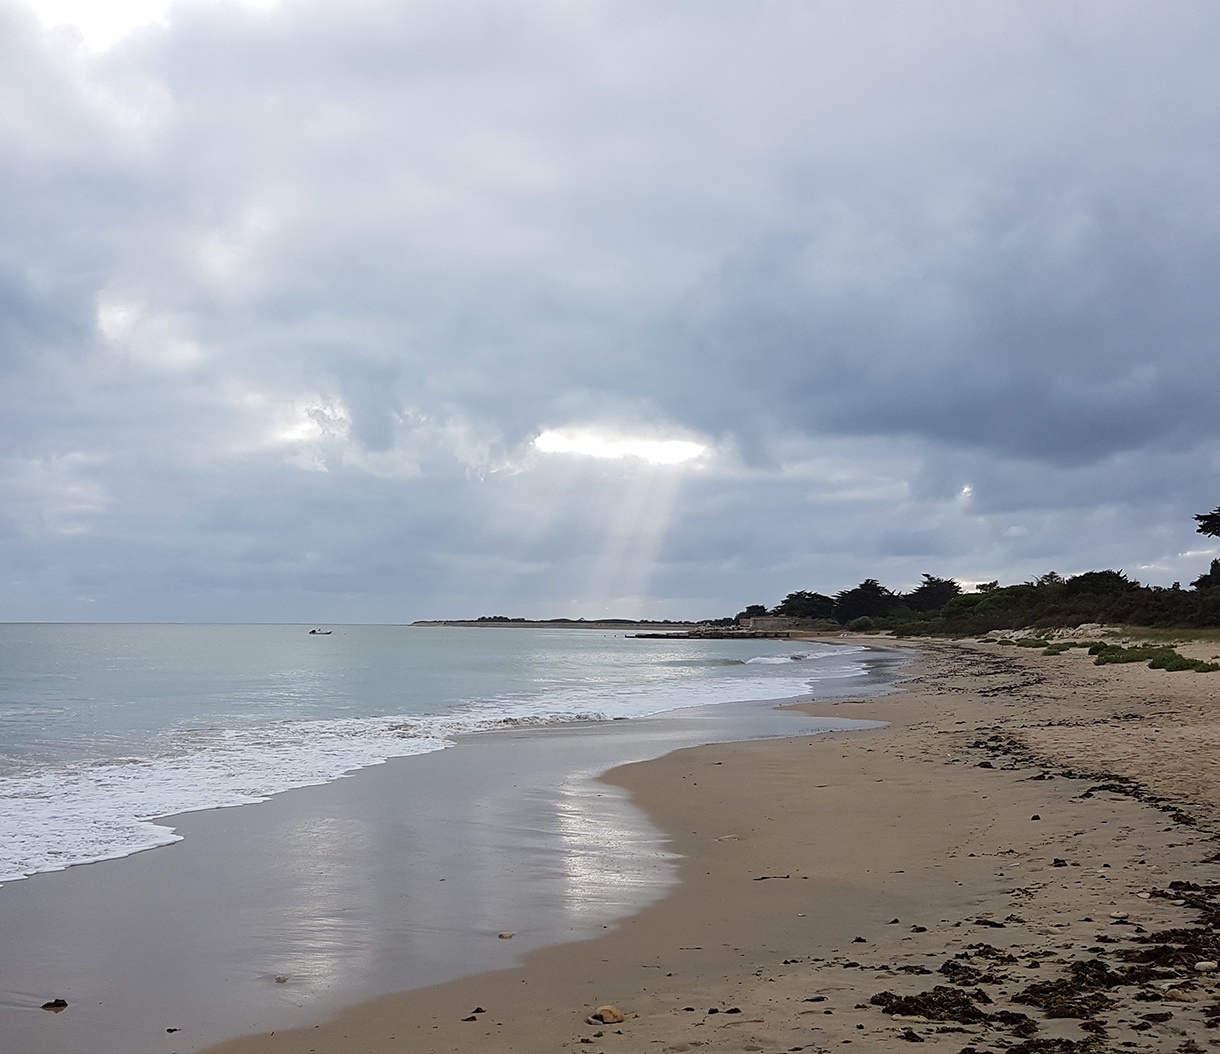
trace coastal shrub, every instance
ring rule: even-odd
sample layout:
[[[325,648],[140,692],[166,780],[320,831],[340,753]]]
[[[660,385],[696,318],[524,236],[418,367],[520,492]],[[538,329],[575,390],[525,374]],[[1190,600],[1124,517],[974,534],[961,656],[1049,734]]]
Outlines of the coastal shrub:
[[[1166,654],[1155,657],[1148,663],[1151,669],[1162,669],[1173,672],[1187,670],[1198,672],[1214,672],[1220,670],[1220,664],[1185,657],[1171,649],[1166,649]]]
[[[868,616],[860,616],[849,621],[846,625],[847,629],[855,631],[866,631],[874,629],[876,625],[875,620]]]
[[[1090,654],[1095,655],[1095,664],[1099,665],[1141,662],[1148,662],[1162,652],[1170,649],[1154,646],[1136,646],[1126,647],[1116,644],[1103,644],[1090,650]]]
[[[1021,639],[1016,642],[1018,647],[1033,648],[1044,648],[1050,645],[1049,641],[1042,638],[1031,637]]]
[[[817,631],[835,631],[843,628],[839,622],[830,618],[816,618],[806,622],[802,621],[801,626],[804,628]]]
[[[1121,571],[1104,570],[1087,572],[1069,578],[1063,585],[1062,593],[1067,596],[1078,596],[1082,594],[1103,595],[1113,595],[1140,589],[1140,583],[1130,579]]]
[[[1133,646],[1126,649],[1120,645],[1107,645],[1103,644],[1090,649],[1090,654],[1095,655],[1095,664],[1100,665],[1115,663],[1147,662],[1150,668],[1176,672],[1184,671],[1207,672],[1220,671],[1220,664],[1212,663],[1183,656],[1173,648],[1165,646]]]
[[[1042,654],[1050,656],[1061,655],[1068,651],[1074,645],[1064,642],[1058,642],[1047,645]]]

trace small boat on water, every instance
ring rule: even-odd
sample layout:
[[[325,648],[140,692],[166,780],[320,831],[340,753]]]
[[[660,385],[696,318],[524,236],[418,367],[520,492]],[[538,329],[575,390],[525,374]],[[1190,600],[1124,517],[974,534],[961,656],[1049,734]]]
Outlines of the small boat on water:
[[[325,630],[314,628],[309,631],[309,635],[330,635],[333,631],[329,630]]]

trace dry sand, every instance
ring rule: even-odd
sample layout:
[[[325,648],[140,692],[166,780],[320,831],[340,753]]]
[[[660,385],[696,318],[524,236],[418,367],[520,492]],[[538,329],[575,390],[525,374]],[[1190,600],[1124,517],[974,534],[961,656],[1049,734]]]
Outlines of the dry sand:
[[[877,731],[700,747],[616,770],[606,778],[630,790],[682,854],[681,882],[670,895],[598,938],[531,953],[522,966],[363,1003],[316,1027],[242,1039],[215,1048],[214,1054],[302,1054],[306,1052],[779,1051],[890,1050],[905,1039],[930,1051],[977,1052],[1202,1051],[1220,1045],[1220,977],[1205,967],[1220,957],[1220,882],[1215,805],[1220,804],[1220,674],[1165,673],[1134,665],[1098,667],[1080,650],[1057,656],[993,644],[924,642],[906,691],[879,699],[814,704],[811,712],[889,721]],[[622,1009],[622,1023],[589,1025],[586,1019],[603,1003]]]

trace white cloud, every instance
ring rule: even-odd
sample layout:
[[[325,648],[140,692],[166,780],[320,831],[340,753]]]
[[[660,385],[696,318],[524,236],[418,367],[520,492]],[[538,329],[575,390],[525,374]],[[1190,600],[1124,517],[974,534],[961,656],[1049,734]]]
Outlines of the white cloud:
[[[678,465],[696,460],[708,451],[706,444],[684,439],[665,439],[637,436],[627,436],[597,431],[559,429],[544,431],[533,440],[533,445],[543,453],[572,454],[604,459],[636,458],[654,465]]]
[[[21,0],[33,9],[46,27],[51,29],[67,26],[78,31],[87,47],[96,52],[107,50],[136,30],[149,26],[168,26],[173,6],[185,3],[216,3],[220,0]],[[235,0],[242,6],[257,10],[268,10],[280,0]]]
[[[105,50],[134,30],[146,25],[165,24],[171,0],[23,0],[27,5],[32,7],[47,27],[71,26],[79,31],[87,46],[96,51]]]

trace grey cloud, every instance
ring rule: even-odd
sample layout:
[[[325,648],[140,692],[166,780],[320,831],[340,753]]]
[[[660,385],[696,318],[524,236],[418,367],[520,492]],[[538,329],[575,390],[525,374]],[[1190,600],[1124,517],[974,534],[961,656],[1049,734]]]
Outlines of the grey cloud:
[[[826,288],[808,277],[809,262],[823,255],[817,240],[780,239],[722,271],[696,301],[703,309],[693,327],[688,314],[673,339],[685,347],[692,376],[705,380],[709,418],[729,416],[735,404],[751,415],[777,414],[786,425],[813,433],[920,434],[941,442],[990,447],[1001,454],[1057,462],[1094,461],[1108,454],[1157,442],[1198,442],[1218,427],[1206,406],[1220,379],[1220,358],[1214,354],[1220,311],[1208,291],[1220,261],[1220,245],[1212,229],[1169,228],[1146,200],[1130,214],[1081,217],[1093,229],[1065,246],[1053,223],[1031,231],[1029,221],[980,236],[974,229],[937,231],[916,257],[878,261],[879,276]],[[1004,245],[1019,234],[1018,248]]]

